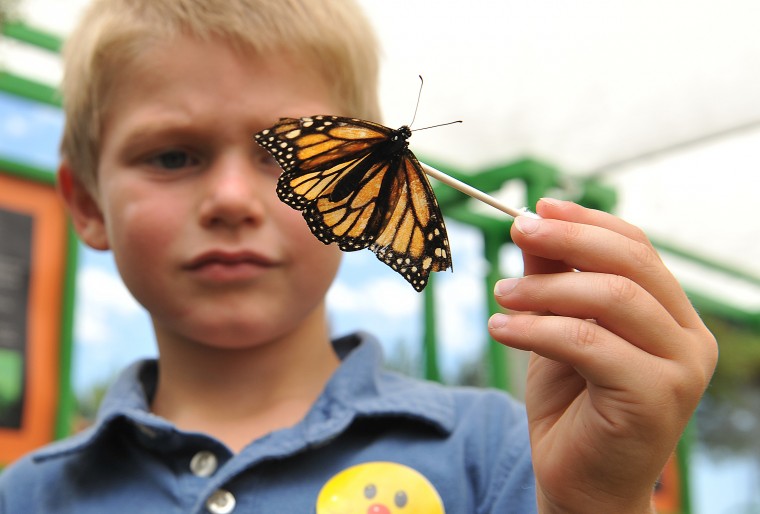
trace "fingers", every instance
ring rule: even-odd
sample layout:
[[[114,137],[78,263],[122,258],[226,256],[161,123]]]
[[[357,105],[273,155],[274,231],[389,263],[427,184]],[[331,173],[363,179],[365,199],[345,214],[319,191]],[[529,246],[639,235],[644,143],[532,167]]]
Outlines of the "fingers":
[[[558,316],[542,316],[527,314],[513,314],[511,315],[494,315],[489,322],[489,330],[494,339],[504,342],[515,348],[529,351],[557,362],[569,365],[586,380],[600,387],[615,389],[639,389],[651,382],[650,373],[641,373],[642,368],[651,370],[651,357],[639,348],[628,343],[620,337],[588,320]]]
[[[521,312],[539,312],[547,316],[516,315],[506,324],[497,327],[492,319],[490,329],[495,339],[514,347],[528,349],[551,359],[558,359],[589,375],[592,371],[584,368],[586,355],[596,353],[600,372],[620,370],[620,360],[646,358],[653,364],[652,356],[679,362],[687,373],[693,373],[696,383],[706,383],[712,373],[717,355],[715,339],[707,330],[675,278],[667,269],[641,230],[609,214],[584,208],[568,202],[542,201],[538,206],[542,221],[519,217],[512,228],[512,239],[523,250],[527,276],[521,279],[500,282],[496,299],[505,308]],[[608,351],[617,361],[605,366],[603,360]]]
[[[641,230],[611,215],[565,202],[541,201],[537,210],[542,219],[517,218],[511,231],[513,241],[523,250],[526,277],[499,281],[494,291],[497,302],[514,314],[495,314],[489,321],[489,332],[495,340],[512,347],[532,351],[526,399],[537,480],[540,498],[556,497],[594,482],[630,507],[632,499],[648,499],[650,485],[689,419],[709,381],[717,358],[717,346],[675,279]],[[562,481],[556,480],[556,469],[562,469]],[[622,469],[620,462],[635,463]]]
[[[669,359],[680,358],[692,350],[684,346],[681,340],[683,329],[654,297],[631,280],[621,276],[607,274],[566,272],[558,274],[528,276],[521,279],[509,279],[498,282],[495,292],[496,299],[503,307],[515,311],[534,311],[583,320],[593,320],[595,327],[586,327],[577,324],[562,329],[563,335],[573,331],[579,332],[578,336],[593,338],[598,328],[606,330],[650,354]]]
[[[634,240],[652,246],[645,234],[640,228],[606,212],[585,208],[577,204],[548,198],[539,200],[538,211],[542,217],[574,222],[606,228]]]
[[[526,274],[549,273],[571,269],[622,276],[637,284],[655,298],[681,326],[695,328],[703,325],[677,281],[664,265],[656,252],[641,230],[609,214],[584,208],[572,203],[542,200],[538,206],[538,212],[545,218],[540,221],[521,216],[516,219],[511,233],[513,241],[523,250]]]

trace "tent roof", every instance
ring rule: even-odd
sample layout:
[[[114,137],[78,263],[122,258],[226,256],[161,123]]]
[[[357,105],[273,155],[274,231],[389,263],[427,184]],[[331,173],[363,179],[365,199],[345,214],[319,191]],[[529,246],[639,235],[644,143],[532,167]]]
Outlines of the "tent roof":
[[[425,83],[415,127],[462,119],[465,123],[416,133],[411,142],[416,152],[467,172],[528,156],[547,162],[572,177],[596,176],[619,191],[618,213],[657,238],[760,276],[760,220],[753,211],[760,170],[760,89],[760,5],[754,0],[674,0],[666,3],[658,0],[601,0],[528,2],[515,0],[487,1],[360,0],[376,29],[384,49],[381,92],[386,124],[395,126],[410,123],[419,87],[418,75],[424,75]],[[30,24],[66,35],[86,0],[62,3],[49,0],[28,0],[23,4]],[[760,312],[760,286],[729,286],[725,283],[705,286],[755,312]],[[31,67],[56,82],[60,72],[55,63],[18,64],[11,50],[4,59],[11,66]]]

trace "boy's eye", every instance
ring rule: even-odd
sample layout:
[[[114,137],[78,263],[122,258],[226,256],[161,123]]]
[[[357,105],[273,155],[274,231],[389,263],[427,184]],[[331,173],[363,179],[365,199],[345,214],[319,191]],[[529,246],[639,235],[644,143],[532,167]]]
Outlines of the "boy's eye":
[[[172,151],[167,151],[151,159],[151,163],[166,169],[174,170],[197,164],[197,159],[192,158],[186,151],[180,150],[170,150]]]

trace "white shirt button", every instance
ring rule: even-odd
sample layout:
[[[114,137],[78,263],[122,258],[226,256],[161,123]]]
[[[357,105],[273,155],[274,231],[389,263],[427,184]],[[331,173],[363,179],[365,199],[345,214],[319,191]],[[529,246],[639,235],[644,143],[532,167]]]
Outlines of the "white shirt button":
[[[200,451],[193,456],[190,463],[190,468],[193,474],[199,477],[209,477],[215,472],[218,466],[218,461],[216,457],[212,452],[203,450],[205,451]]]
[[[207,509],[213,514],[228,514],[234,510],[236,503],[235,497],[227,490],[220,489],[216,491],[207,499],[206,504]]]

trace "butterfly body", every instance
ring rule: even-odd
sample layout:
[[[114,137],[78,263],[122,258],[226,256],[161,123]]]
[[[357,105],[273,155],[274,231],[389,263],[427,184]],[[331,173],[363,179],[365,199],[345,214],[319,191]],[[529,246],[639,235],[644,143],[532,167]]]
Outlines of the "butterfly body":
[[[360,162],[343,177],[336,185],[330,196],[331,201],[337,201],[344,198],[354,191],[359,184],[360,180],[368,173],[376,161],[387,161],[389,168],[393,169],[397,166],[403,152],[408,151],[408,143],[407,139],[411,136],[411,131],[407,126],[403,126],[391,133],[393,134],[387,141],[383,141],[370,148],[374,159],[364,159]],[[366,150],[362,153],[368,153],[370,150]]]
[[[283,202],[301,211],[310,229],[319,240],[326,244],[335,242],[344,252],[369,248],[382,261],[398,272],[418,291],[424,289],[431,271],[441,271],[452,267],[448,239],[443,219],[431,187],[417,159],[407,146],[411,131],[406,125],[394,130],[374,122],[335,116],[314,116],[297,119],[285,117],[272,127],[254,135],[257,142],[273,155],[283,170],[277,184],[277,194]]]

